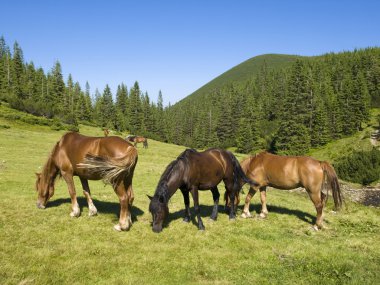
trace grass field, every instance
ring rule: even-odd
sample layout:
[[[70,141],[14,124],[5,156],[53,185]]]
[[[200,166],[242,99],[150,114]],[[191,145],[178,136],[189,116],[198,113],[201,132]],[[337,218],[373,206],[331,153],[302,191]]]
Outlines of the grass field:
[[[207,231],[198,231],[195,222],[187,224],[182,222],[184,206],[180,192],[175,193],[169,204],[170,213],[168,223],[161,234],[154,234],[151,229],[151,216],[148,210],[149,201],[145,194],[153,194],[160,176],[169,162],[177,157],[185,148],[149,140],[149,149],[138,147],[139,159],[134,178],[135,199],[133,213],[134,224],[129,232],[115,232],[112,226],[118,222],[119,200],[111,188],[98,181],[89,181],[95,205],[98,209],[98,217],[88,217],[88,208],[77,178],[76,183],[82,214],[79,218],[70,218],[70,201],[66,185],[62,180],[57,181],[55,194],[45,210],[37,209],[35,204],[37,195],[34,189],[35,173],[40,171],[53,145],[62,135],[64,131],[52,131],[49,127],[33,126],[0,118],[0,137],[0,284],[259,284],[378,284],[380,279],[380,212],[378,208],[367,207],[348,202],[345,210],[336,214],[332,212],[332,198],[325,212],[325,229],[316,233],[310,229],[315,218],[315,209],[305,193],[274,190],[268,190],[269,217],[264,220],[239,218],[233,222],[229,221],[220,201],[220,215],[215,223],[206,218],[211,214],[212,206],[211,191],[200,192],[201,212]],[[81,126],[81,134],[102,136],[100,129]],[[250,210],[259,212],[258,197],[254,197]],[[239,213],[243,208],[240,202]],[[222,184],[219,189],[224,191]]]

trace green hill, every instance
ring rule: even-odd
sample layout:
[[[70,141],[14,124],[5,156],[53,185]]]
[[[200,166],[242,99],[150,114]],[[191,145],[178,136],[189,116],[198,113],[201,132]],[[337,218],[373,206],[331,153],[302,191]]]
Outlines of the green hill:
[[[112,227],[118,219],[119,201],[112,188],[99,181],[90,181],[91,193],[99,215],[89,218],[87,202],[83,195],[79,179],[74,178],[82,214],[79,218],[70,218],[70,199],[66,184],[63,179],[57,181],[54,195],[44,211],[36,208],[35,173],[40,171],[55,143],[65,131],[55,131],[48,125],[27,124],[22,114],[0,104],[0,139],[0,260],[0,284],[232,284],[256,283],[263,284],[377,284],[380,277],[379,264],[380,249],[377,242],[380,232],[379,209],[365,206],[347,201],[347,208],[337,213],[332,210],[331,198],[325,210],[326,229],[315,233],[310,229],[315,219],[315,208],[305,193],[297,191],[290,192],[272,189],[268,190],[268,201],[269,215],[267,219],[243,219],[239,217],[233,222],[229,220],[220,200],[220,213],[217,221],[213,222],[208,219],[213,207],[211,191],[201,191],[199,195],[201,214],[207,231],[198,231],[195,220],[188,224],[182,221],[184,206],[180,190],[170,200],[168,221],[162,233],[156,234],[151,231],[152,217],[148,210],[149,202],[146,194],[152,195],[163,171],[170,161],[183,151],[184,147],[150,140],[148,150],[138,146],[139,158],[133,181],[135,198],[132,210],[133,225],[129,232],[115,232]],[[104,135],[100,128],[79,125],[82,134],[98,136]],[[252,200],[251,213],[259,212],[259,196]],[[223,195],[224,187],[222,183],[219,188]],[[243,200],[237,212],[241,214]],[[190,208],[193,214],[193,201]]]
[[[261,68],[265,65],[269,70],[276,69],[280,69],[288,66],[292,63],[297,59],[303,57],[295,55],[273,54],[266,54],[251,58],[235,66],[209,82],[191,94],[183,100],[200,96],[206,94],[212,90],[216,89],[233,82],[244,81],[259,73]]]

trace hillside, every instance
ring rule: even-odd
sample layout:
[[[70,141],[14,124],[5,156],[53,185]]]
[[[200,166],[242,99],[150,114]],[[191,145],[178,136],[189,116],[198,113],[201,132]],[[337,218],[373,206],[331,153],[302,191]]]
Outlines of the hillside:
[[[0,241],[0,276],[1,284],[235,284],[240,283],[281,284],[375,284],[379,279],[378,261],[380,254],[377,242],[380,231],[379,209],[365,206],[347,201],[347,207],[341,212],[332,212],[332,198],[325,210],[326,229],[316,232],[311,230],[315,215],[315,209],[305,192],[291,191],[268,190],[268,219],[243,219],[239,217],[234,222],[229,221],[221,198],[218,221],[213,222],[208,219],[213,207],[211,191],[201,191],[199,195],[201,213],[206,229],[203,233],[198,230],[194,218],[190,224],[182,221],[184,210],[183,198],[179,190],[170,200],[168,221],[160,234],[153,233],[151,227],[152,217],[148,210],[149,202],[146,194],[152,195],[163,171],[168,164],[183,151],[184,147],[150,140],[148,150],[138,146],[139,158],[133,182],[135,198],[132,210],[133,225],[129,232],[115,232],[112,227],[118,219],[119,201],[112,188],[99,181],[89,181],[94,203],[98,209],[98,216],[89,218],[87,202],[82,193],[79,178],[74,178],[82,215],[78,218],[70,218],[70,199],[64,179],[57,180],[54,194],[44,211],[36,208],[35,173],[41,170],[53,146],[65,131],[54,131],[48,125],[32,125],[14,118],[22,118],[23,114],[11,110],[3,105],[0,109],[0,126]],[[99,128],[80,125],[80,132],[89,135],[101,136],[104,132]],[[255,195],[251,205],[251,213],[259,212],[259,197]],[[225,189],[222,183],[219,188],[222,195]],[[240,216],[242,208],[242,200],[238,210]],[[192,199],[190,210],[194,213]],[[239,160],[246,156],[239,155]]]
[[[292,63],[297,59],[303,57],[294,55],[274,54],[266,54],[251,58],[233,67],[219,76],[209,82],[179,102],[178,103],[179,105],[181,101],[185,101],[197,97],[201,97],[211,91],[211,90],[220,88],[225,85],[235,82],[243,82],[247,80],[260,72],[260,71],[265,64],[269,71],[283,68],[288,66]]]

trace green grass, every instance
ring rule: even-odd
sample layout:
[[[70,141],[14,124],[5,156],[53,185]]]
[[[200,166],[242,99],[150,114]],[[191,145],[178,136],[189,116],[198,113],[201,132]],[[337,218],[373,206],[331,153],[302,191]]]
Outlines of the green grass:
[[[134,223],[129,232],[115,232],[112,226],[117,223],[119,208],[118,199],[111,188],[98,181],[89,181],[94,201],[98,209],[98,217],[88,217],[88,209],[80,187],[79,179],[75,179],[82,215],[78,218],[70,218],[70,202],[66,184],[61,180],[57,181],[55,194],[45,210],[38,210],[35,204],[37,195],[34,189],[35,175],[41,168],[56,141],[60,139],[64,131],[52,131],[48,126],[34,126],[0,117],[0,124],[10,128],[0,128],[0,284],[259,284],[378,284],[379,279],[380,249],[378,245],[380,232],[379,209],[348,202],[345,211],[334,214],[330,203],[325,212],[325,224],[327,229],[317,232],[309,230],[315,218],[315,208],[304,193],[273,190],[268,190],[269,217],[264,220],[239,218],[231,223],[221,204],[218,221],[212,223],[208,218],[212,209],[212,199],[210,191],[200,192],[201,213],[207,230],[200,233],[194,223],[182,223],[183,201],[179,190],[169,202],[170,215],[168,224],[160,235],[151,231],[151,216],[148,210],[149,201],[145,194],[153,194],[160,176],[169,162],[183,151],[184,147],[166,144],[150,140],[148,150],[138,146],[139,159],[134,178],[135,201],[133,209]],[[80,130],[83,134],[102,136],[102,129],[81,126]],[[251,211],[258,211],[258,197],[254,197]],[[223,194],[224,185],[220,189]]]

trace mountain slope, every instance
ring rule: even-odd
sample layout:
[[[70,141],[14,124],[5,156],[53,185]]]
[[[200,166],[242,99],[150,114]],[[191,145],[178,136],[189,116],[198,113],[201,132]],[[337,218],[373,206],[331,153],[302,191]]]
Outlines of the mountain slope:
[[[251,58],[239,64],[225,72],[200,88],[181,101],[189,99],[187,98],[192,98],[200,96],[220,87],[228,84],[232,82],[244,81],[257,74],[260,70],[265,64],[269,70],[274,69],[280,69],[289,65],[301,56],[292,55],[274,54],[266,54]]]

